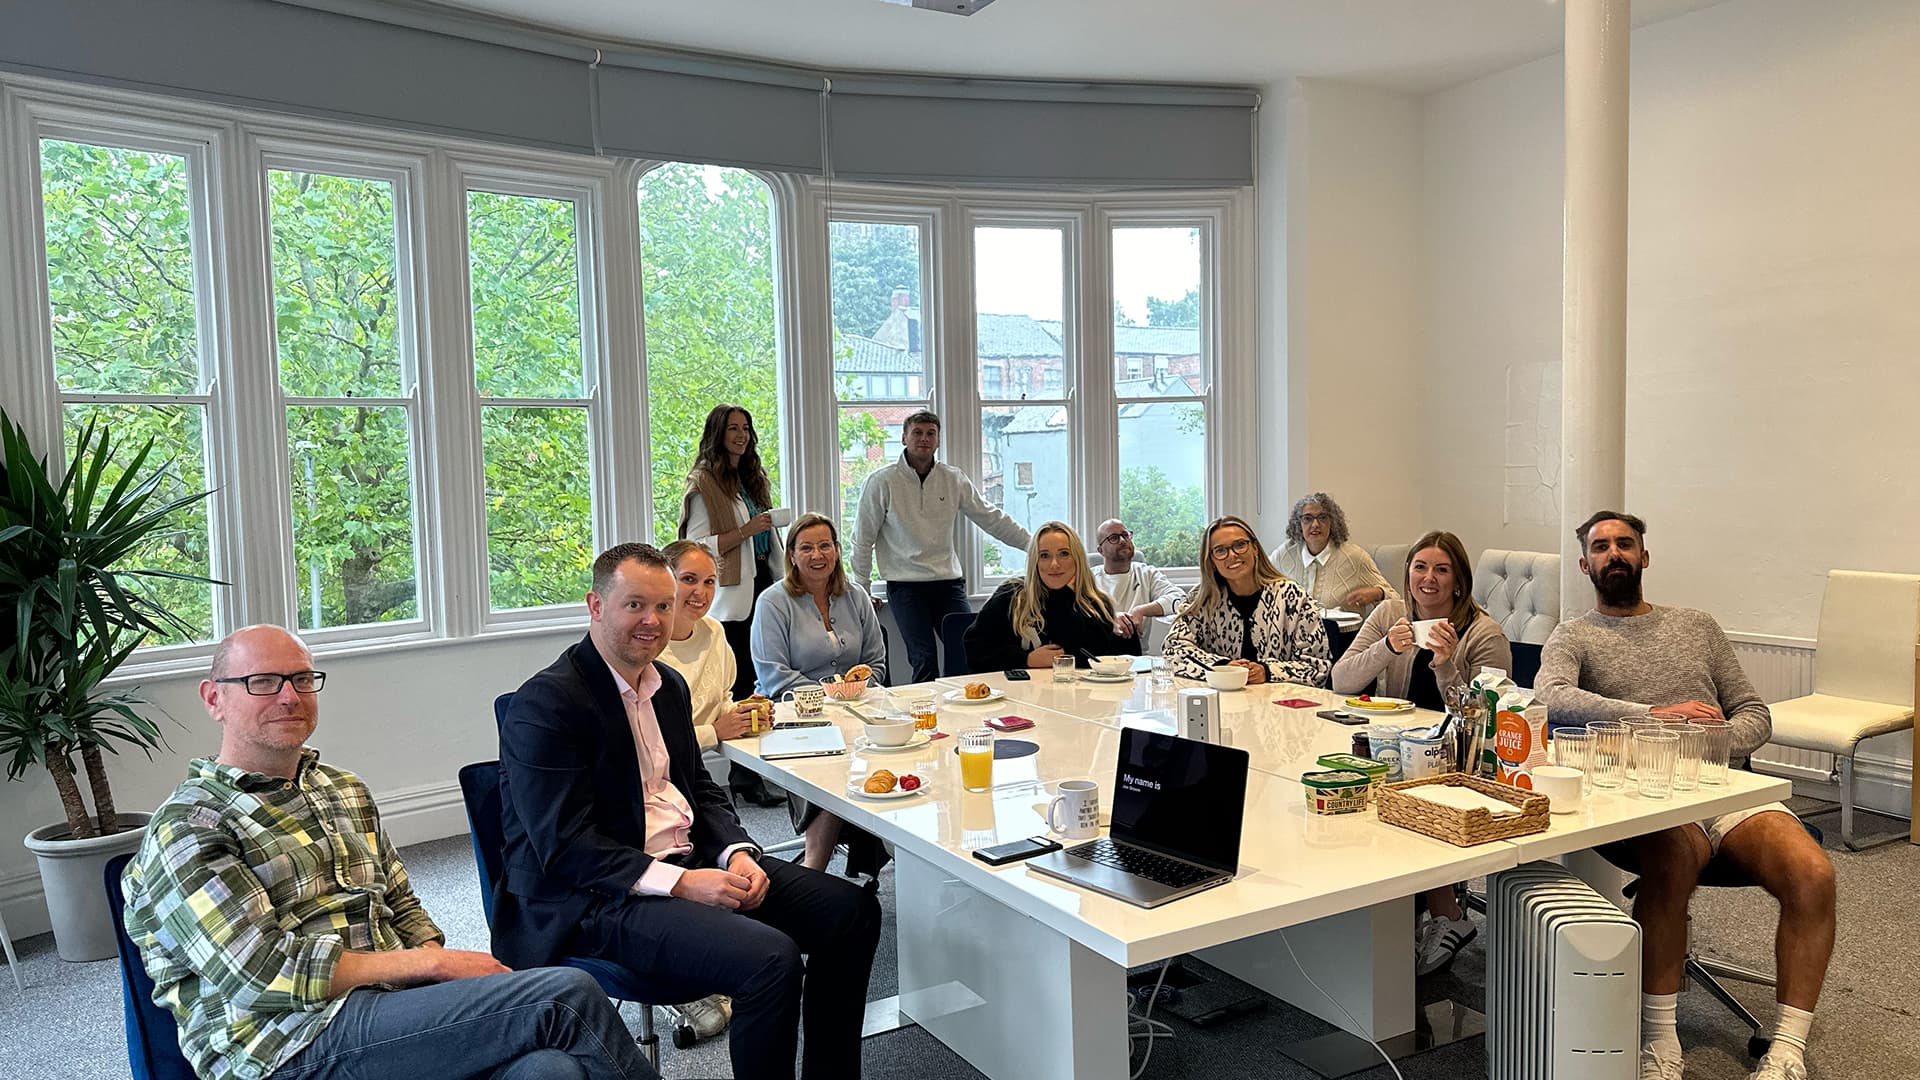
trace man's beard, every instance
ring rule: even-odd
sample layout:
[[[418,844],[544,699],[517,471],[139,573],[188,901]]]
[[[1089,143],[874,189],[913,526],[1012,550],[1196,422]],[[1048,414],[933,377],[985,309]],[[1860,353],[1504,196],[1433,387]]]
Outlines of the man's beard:
[[[1594,584],[1600,603],[1605,606],[1619,608],[1638,607],[1642,601],[1642,569],[1635,565],[1616,561],[1597,568],[1589,575]],[[1624,569],[1622,573],[1608,573],[1615,568]]]

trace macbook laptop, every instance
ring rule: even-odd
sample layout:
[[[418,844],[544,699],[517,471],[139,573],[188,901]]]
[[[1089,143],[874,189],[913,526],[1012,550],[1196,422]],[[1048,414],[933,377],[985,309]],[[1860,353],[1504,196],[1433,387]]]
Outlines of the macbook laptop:
[[[1143,907],[1153,907],[1231,881],[1237,869],[1249,765],[1247,751],[1143,730],[1123,729],[1113,797],[1110,835],[1029,860],[1025,865],[1037,871]]]
[[[830,723],[819,726],[779,727],[762,735],[759,741],[759,757],[767,761],[845,754],[847,747],[841,731]]]

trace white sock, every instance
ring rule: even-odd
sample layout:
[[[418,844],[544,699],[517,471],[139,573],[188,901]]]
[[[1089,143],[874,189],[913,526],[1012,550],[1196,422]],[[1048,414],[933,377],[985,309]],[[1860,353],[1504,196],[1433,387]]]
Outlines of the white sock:
[[[1777,1061],[1788,1061],[1804,1064],[1804,1056],[1807,1050],[1813,1013],[1781,1003],[1772,1035],[1773,1043],[1768,1056]]]
[[[1679,1058],[1683,1052],[1677,1033],[1677,994],[1642,994],[1642,1047],[1659,1051],[1664,1058]]]

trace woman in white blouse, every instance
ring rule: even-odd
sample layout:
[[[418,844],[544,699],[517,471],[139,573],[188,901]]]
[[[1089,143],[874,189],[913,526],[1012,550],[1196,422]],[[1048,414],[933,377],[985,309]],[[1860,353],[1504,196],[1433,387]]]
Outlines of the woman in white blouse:
[[[672,637],[659,658],[687,679],[696,736],[703,752],[716,750],[721,741],[750,735],[754,708],[771,708],[766,701],[735,700],[731,692],[737,680],[736,660],[727,643],[720,623],[709,614],[716,588],[716,562],[707,548],[693,540],[678,540],[662,549],[675,577],[676,591]],[[764,806],[779,805],[785,798],[771,792],[751,769],[732,768],[729,782],[736,797]]]

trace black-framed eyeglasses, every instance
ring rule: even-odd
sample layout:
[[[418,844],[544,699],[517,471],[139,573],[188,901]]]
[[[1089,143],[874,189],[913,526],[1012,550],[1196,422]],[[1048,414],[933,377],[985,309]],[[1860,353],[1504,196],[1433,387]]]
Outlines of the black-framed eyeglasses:
[[[1214,560],[1223,560],[1231,555],[1244,554],[1252,545],[1252,541],[1246,538],[1242,538],[1231,542],[1214,546],[1209,550]]]
[[[1328,524],[1331,520],[1331,515],[1324,513],[1318,513],[1314,514],[1302,514],[1300,519],[1303,524]]]
[[[255,673],[242,676],[213,679],[214,683],[242,684],[248,694],[254,696],[276,696],[284,684],[291,683],[297,693],[312,694],[320,692],[324,685],[326,672],[310,670],[286,674],[276,673]]]
[[[1134,534],[1130,531],[1122,530],[1107,535],[1101,538],[1098,543],[1102,545],[1115,540],[1131,540]]]

